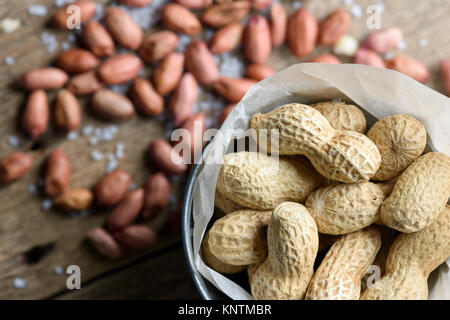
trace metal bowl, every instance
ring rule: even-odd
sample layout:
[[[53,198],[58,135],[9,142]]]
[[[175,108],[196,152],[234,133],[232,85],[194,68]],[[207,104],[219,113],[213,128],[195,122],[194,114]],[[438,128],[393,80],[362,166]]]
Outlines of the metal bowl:
[[[184,197],[182,211],[182,237],[184,250],[189,270],[195,284],[202,298],[206,300],[217,300],[230,299],[220,291],[205,278],[200,274],[196,267],[194,262],[193,241],[192,237],[193,227],[193,220],[192,216],[193,204],[193,197],[194,185],[197,179],[200,170],[203,166],[203,159],[201,156],[198,163],[194,165],[189,176],[186,187]]]

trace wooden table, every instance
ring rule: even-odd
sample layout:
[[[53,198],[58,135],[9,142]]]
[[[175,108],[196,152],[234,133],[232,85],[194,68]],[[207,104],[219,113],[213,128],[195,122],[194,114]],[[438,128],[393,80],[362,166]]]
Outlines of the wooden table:
[[[149,224],[159,231],[160,241],[156,248],[118,260],[108,260],[95,253],[85,240],[87,230],[104,224],[106,212],[93,212],[83,217],[74,218],[57,210],[43,211],[40,206],[45,197],[39,193],[34,195],[27,191],[28,186],[39,180],[45,158],[56,145],[67,153],[72,163],[73,173],[70,187],[92,187],[104,173],[105,161],[93,161],[90,156],[89,138],[80,134],[77,140],[71,141],[51,127],[37,144],[32,144],[20,129],[20,117],[26,96],[14,83],[14,79],[24,71],[51,64],[60,48],[50,55],[41,43],[40,34],[45,29],[56,35],[60,44],[66,37],[66,33],[47,28],[48,17],[29,16],[23,1],[0,0],[0,21],[7,17],[21,19],[22,27],[10,34],[0,34],[0,157],[16,150],[32,150],[36,158],[33,170],[21,180],[0,189],[0,298],[17,299],[41,299],[45,298],[76,299],[144,298],[149,299],[196,299],[200,297],[195,288],[188,272],[179,236],[168,236],[164,226],[169,214],[169,209]],[[397,25],[403,29],[407,46],[405,53],[425,63],[433,75],[427,84],[442,93],[443,87],[439,79],[437,64],[439,59],[450,57],[450,19],[450,2],[446,0],[423,1],[419,0],[385,1],[385,9],[382,15],[382,27]],[[131,173],[135,185],[141,185],[152,171],[145,160],[145,149],[150,140],[165,136],[163,124],[154,119],[138,118],[119,124],[119,131],[113,142],[101,142],[96,148],[105,153],[112,152],[119,141],[125,143],[126,156],[119,160],[119,166]],[[67,275],[54,273],[57,266],[65,267],[75,264],[81,267],[82,289],[69,291],[66,286]],[[321,18],[333,9],[342,6],[343,0],[305,2],[304,4],[316,17]],[[284,47],[274,51],[268,63],[278,71],[298,61]],[[81,99],[84,109],[83,126],[89,124],[99,127],[109,125],[91,113],[85,99]],[[366,15],[359,19],[352,19],[349,33],[361,38],[367,33]],[[53,10],[53,0],[31,0],[26,5],[41,4]],[[19,136],[21,144],[18,148],[12,148],[7,141],[9,135]],[[183,179],[174,182],[174,196],[182,197]],[[16,277],[26,280],[26,287],[21,289],[15,288],[13,282]],[[364,14],[366,7],[377,1],[357,0]],[[7,56],[15,57],[16,63],[7,67],[3,62]],[[418,43],[422,38],[428,40],[428,46],[422,47]],[[293,5],[288,1],[284,1],[285,6],[291,11]],[[53,101],[54,93],[49,93],[49,102]],[[316,52],[327,51],[326,47]]]

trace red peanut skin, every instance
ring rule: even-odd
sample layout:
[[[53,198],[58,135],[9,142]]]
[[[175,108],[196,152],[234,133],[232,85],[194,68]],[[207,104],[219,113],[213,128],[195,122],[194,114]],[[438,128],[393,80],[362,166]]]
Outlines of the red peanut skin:
[[[378,54],[378,53],[370,49],[360,47],[357,51],[354,58],[354,63],[357,64],[362,64],[383,68],[387,67],[384,61]]]
[[[89,51],[81,49],[71,49],[61,53],[58,57],[56,63],[60,68],[69,73],[80,73],[85,72],[91,70],[95,68],[99,65],[99,61],[96,56]]]
[[[184,138],[178,143],[182,144],[182,148],[181,156],[185,159],[183,152],[183,149],[190,150],[190,159],[191,163],[195,163],[196,158],[198,158],[200,154],[201,150],[203,146],[203,135],[206,129],[205,117],[203,113],[199,112],[191,115],[182,123],[181,129],[185,129],[189,132],[191,139],[185,141]]]
[[[98,78],[95,71],[89,71],[84,73],[78,74],[71,78],[67,84],[66,88],[74,94],[78,96],[87,95],[92,94],[104,87],[104,85]]]
[[[122,46],[126,48],[134,50],[138,49],[141,45],[143,36],[143,31],[131,18],[128,14],[119,8],[115,7],[111,7],[106,10],[105,18],[106,26],[112,36],[117,43]]]
[[[150,161],[152,165],[163,172],[168,175],[181,175],[188,169],[182,158],[175,152],[170,144],[163,140],[155,140],[150,143],[148,152]]]
[[[273,1],[274,0],[250,0],[251,4],[252,4],[252,8],[256,10],[263,10],[269,6]]]
[[[101,228],[96,228],[89,231],[87,235],[88,240],[89,240],[97,251],[102,255],[109,258],[114,259],[120,258],[125,253],[113,237],[105,230]]]
[[[248,78],[253,79],[257,81],[260,81],[276,73],[275,72],[272,68],[262,64],[250,64],[246,69],[246,75]]]
[[[122,3],[129,6],[138,7],[143,7],[148,5],[153,1],[151,0],[118,0],[118,2]]]
[[[120,54],[110,58],[101,64],[98,69],[97,73],[102,82],[109,85],[120,84],[125,83],[138,77],[139,72],[143,66],[142,61],[138,57],[133,54]]]
[[[253,85],[257,83],[257,81],[252,79],[240,78],[221,77],[215,82],[214,87],[215,91],[229,102],[238,102],[244,97],[246,93]]]
[[[188,35],[194,35],[199,33],[202,29],[201,24],[197,17],[189,10],[185,7],[179,4],[175,3],[170,3],[163,8],[161,12],[161,16],[164,26],[171,30],[178,32],[184,33]]]
[[[45,132],[48,126],[49,112],[47,97],[45,92],[41,90],[37,90],[32,92],[28,98],[24,113],[22,119],[22,123],[23,127],[32,139],[38,138],[41,134]]]
[[[294,13],[288,20],[287,39],[288,45],[292,53],[299,58],[302,58],[312,53],[315,47],[319,31],[318,24],[315,18],[305,9],[301,8]]]
[[[271,42],[270,29],[266,19],[260,15],[255,15],[250,18],[246,27],[244,31],[244,51],[246,56],[248,60],[254,63],[263,63],[269,58],[271,51]]]
[[[42,68],[29,71],[20,76],[17,80],[18,84],[24,88],[28,90],[55,90],[63,87],[69,78],[66,72],[58,68],[48,67],[46,68]]]
[[[240,22],[235,22],[230,24],[223,27],[215,32],[209,44],[210,49],[212,53],[217,54],[223,54],[230,51],[234,49],[241,43],[243,34],[243,28]]]
[[[319,45],[333,45],[346,31],[350,22],[350,15],[347,10],[342,9],[338,9],[330,14],[325,20],[320,23],[319,28],[319,36],[318,41]]]
[[[440,60],[440,70],[442,81],[446,90],[448,96],[449,95],[450,97],[450,59]]]
[[[157,243],[157,236],[155,232],[150,228],[144,225],[131,225],[114,234],[114,238],[124,247],[127,249],[135,251],[139,251],[151,248]]]
[[[274,48],[281,46],[286,40],[286,36],[288,17],[284,7],[277,3],[274,3],[271,8],[270,15],[270,22],[271,38],[272,44]]]
[[[67,29],[67,20],[69,17],[69,13],[67,13],[67,8],[71,5],[77,5],[80,9],[80,23],[82,24],[86,22],[92,18],[95,13],[96,7],[95,2],[82,0],[83,1],[78,1],[69,4],[55,11],[52,17],[52,25],[56,28],[63,29]]]
[[[193,74],[198,82],[203,85],[208,86],[213,84],[218,78],[218,71],[213,56],[204,42],[199,40],[192,40],[188,46],[185,52],[185,61],[187,70]]]
[[[401,55],[398,55],[393,58],[387,61],[386,60],[386,64],[387,68],[395,70],[405,74],[411,77],[417,81],[422,83],[426,82],[429,78],[429,73],[426,67],[419,61],[412,58]]]
[[[114,53],[115,49],[114,41],[111,36],[106,29],[99,23],[95,21],[90,21],[84,26],[82,37],[85,44],[96,56],[101,57],[110,56]]]
[[[183,73],[184,67],[184,54],[177,52],[173,52],[167,56],[153,72],[153,80],[156,91],[163,96],[168,94],[174,90],[177,86],[180,80]]]
[[[169,181],[166,176],[162,172],[158,172],[148,178],[145,184],[144,191],[144,206],[142,216],[143,218],[148,219],[155,217],[159,213],[165,208],[167,207],[171,190],[171,186]]]
[[[48,195],[53,197],[62,194],[66,188],[69,183],[71,174],[71,167],[69,159],[63,151],[59,149],[54,149],[49,156],[47,163],[45,178],[45,191]]]
[[[9,183],[13,181],[17,180],[23,176],[31,169],[33,162],[33,157],[25,153],[21,152],[15,152],[5,157],[0,160],[0,185]]]
[[[139,214],[143,207],[144,201],[144,191],[142,188],[134,190],[127,192],[127,193],[118,205],[112,212],[109,216],[106,223],[108,230],[112,231],[116,231],[124,228],[134,222],[137,218]]]
[[[197,99],[198,95],[198,84],[194,76],[190,73],[185,73],[181,79],[178,86],[171,96],[169,102],[168,110],[173,120],[175,126],[178,126],[188,118]]]
[[[389,28],[373,32],[368,35],[365,40],[361,43],[361,47],[367,48],[373,50],[378,53],[384,54],[396,48],[399,42],[402,40],[403,36],[401,29],[396,27]]]
[[[137,78],[134,82],[130,93],[132,100],[141,113],[147,116],[155,116],[161,114],[164,110],[164,101],[162,96],[156,91],[151,83],[147,80],[143,78]]]
[[[203,9],[208,7],[212,5],[213,1],[211,0],[176,0],[176,2],[188,8],[193,9]]]
[[[94,190],[94,193],[97,205],[103,207],[110,207],[115,205],[121,201],[129,188],[131,182],[131,178],[129,174],[123,170],[119,169],[115,169],[115,170],[106,175],[99,181]]]
[[[161,60],[169,54],[175,50],[178,44],[178,36],[174,32],[166,30],[154,33],[146,37],[143,41],[142,45],[139,50],[139,54],[142,59],[148,63],[153,63]]]
[[[82,112],[78,101],[74,95],[68,90],[61,90],[58,94],[56,99],[56,103],[54,109],[54,120],[56,125],[67,132],[75,131],[79,126],[81,122]]]
[[[321,54],[310,59],[308,62],[317,63],[336,64],[340,64],[342,63],[335,55],[331,54]]]

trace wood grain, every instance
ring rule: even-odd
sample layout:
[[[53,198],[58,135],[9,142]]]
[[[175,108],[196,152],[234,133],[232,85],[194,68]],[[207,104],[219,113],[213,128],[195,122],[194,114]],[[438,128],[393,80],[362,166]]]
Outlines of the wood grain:
[[[32,172],[19,181],[0,188],[0,298],[19,299],[23,298],[34,299],[53,297],[66,290],[65,277],[53,273],[54,266],[80,265],[82,271],[83,289],[66,295],[61,298],[183,298],[196,297],[186,267],[180,246],[175,248],[169,246],[180,242],[178,238],[165,237],[162,230],[168,211],[150,223],[162,234],[162,239],[157,248],[116,261],[101,258],[84,242],[85,234],[89,229],[103,224],[106,217],[106,211],[97,211],[80,218],[71,218],[66,214],[53,210],[46,212],[40,208],[44,196],[27,194],[27,186],[38,181],[47,154],[56,146],[68,153],[73,169],[70,187],[92,187],[104,173],[106,159],[95,163],[88,154],[94,148],[89,145],[89,138],[81,135],[77,140],[71,141],[51,127],[33,152],[36,159]],[[48,28],[48,17],[29,16],[23,1],[0,0],[0,21],[7,17],[21,19],[22,27],[10,34],[0,34],[0,158],[16,149],[8,145],[7,137],[12,134],[19,136],[21,141],[20,150],[31,150],[32,143],[24,135],[19,125],[20,117],[26,95],[14,82],[16,77],[28,70],[48,65],[53,62],[60,48],[50,55],[41,43],[40,36],[43,30],[51,32],[60,43],[66,39],[67,33]],[[407,48],[404,53],[424,62],[431,72],[431,78],[427,84],[434,89],[443,92],[436,64],[441,59],[450,57],[450,39],[447,33],[450,28],[450,2],[445,0],[423,1],[419,0],[385,1],[385,9],[382,15],[382,27],[397,25],[403,29]],[[117,142],[125,142],[126,156],[119,160],[119,166],[129,172],[137,185],[142,184],[152,169],[146,162],[145,151],[147,144],[153,139],[166,136],[164,126],[159,120],[140,117],[120,124],[118,133],[114,141],[101,143],[95,147],[105,154],[113,151]],[[324,18],[332,9],[343,6],[341,0],[307,1],[303,4],[319,19]],[[268,64],[277,70],[310,58],[299,60],[295,58],[284,47],[273,51]],[[349,33],[361,38],[367,33],[365,9],[375,1],[359,0],[364,16],[360,19],[352,19]],[[24,256],[32,247],[53,244],[53,248],[40,261],[31,264],[25,262]],[[92,124],[97,127],[109,125],[90,112],[89,98],[82,98],[83,125]],[[29,0],[26,5],[41,4],[53,11],[53,0]],[[28,281],[25,289],[17,289],[12,286],[14,277],[20,277]],[[181,195],[183,180],[175,182],[174,195]],[[15,57],[16,63],[7,67],[3,62],[7,56]],[[425,48],[419,45],[420,38],[426,38],[429,43]],[[284,5],[292,12],[292,1],[283,1]],[[49,92],[49,101],[53,104],[55,93]],[[318,48],[314,54],[326,51],[330,48]],[[139,288],[133,291],[128,281]]]

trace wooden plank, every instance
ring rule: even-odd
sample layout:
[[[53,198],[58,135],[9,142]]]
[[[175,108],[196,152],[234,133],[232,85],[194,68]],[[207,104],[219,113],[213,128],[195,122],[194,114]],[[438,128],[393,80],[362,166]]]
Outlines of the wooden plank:
[[[164,252],[158,253],[139,263],[129,267],[107,275],[85,285],[79,290],[73,290],[54,298],[63,300],[84,299],[150,299],[154,300],[175,299],[186,299],[191,300],[200,298],[188,271],[182,246],[179,243]]]
[[[78,219],[73,219],[55,210],[44,212],[39,208],[44,197],[40,194],[31,196],[27,192],[28,185],[38,180],[46,156],[56,145],[68,153],[73,167],[72,187],[92,187],[104,173],[105,161],[95,162],[90,159],[88,152],[94,148],[89,145],[89,138],[81,136],[75,141],[70,141],[52,129],[43,137],[41,147],[34,151],[36,162],[31,173],[19,181],[0,189],[0,297],[13,299],[24,298],[32,299],[49,297],[65,290],[65,277],[53,274],[54,266],[79,265],[83,271],[83,281],[88,284],[93,279],[99,279],[86,286],[86,289],[101,279],[101,275],[131,264],[150,253],[146,252],[113,262],[99,257],[84,241],[85,234],[89,229],[103,224],[107,212],[99,211]],[[47,65],[52,62],[60,49],[51,54],[47,53],[39,38],[42,30],[50,31],[60,43],[66,38],[66,33],[47,28],[48,18],[30,16],[27,12],[27,5],[42,4],[52,9],[53,0],[32,0],[28,2],[0,0],[0,20],[8,17],[21,19],[22,27],[11,35],[0,34],[0,158],[14,150],[7,142],[8,135],[15,134],[21,138],[21,150],[29,150],[32,144],[22,134],[19,122],[25,95],[13,82],[16,77],[27,70]],[[450,3],[445,0],[425,1],[414,0],[410,1],[385,1],[385,9],[382,15],[382,27],[397,25],[404,30],[407,49],[403,52],[424,62],[431,71],[431,78],[428,85],[437,90],[443,91],[437,68],[437,60],[450,57],[450,39],[445,31],[450,29]],[[155,119],[138,118],[120,124],[116,139],[112,142],[103,142],[95,147],[106,154],[113,151],[116,143],[120,141],[126,143],[126,157],[119,160],[119,166],[130,172],[136,185],[140,185],[152,170],[146,163],[145,152],[148,141],[158,137],[164,137],[165,131],[163,124]],[[277,70],[308,59],[295,59],[284,46],[273,51],[268,63]],[[302,3],[317,17],[321,18],[335,8],[343,6],[341,0],[311,1]],[[24,255],[33,247],[54,243],[54,248],[38,262],[31,264],[24,263]],[[176,276],[180,286],[187,286],[190,281],[185,265],[180,262],[185,259],[179,254],[179,263],[176,269],[176,263],[170,266],[172,274],[167,274],[167,281]],[[83,125],[91,124],[100,128],[109,124],[100,120],[89,111],[88,99],[81,99],[84,111]],[[360,19],[352,19],[349,33],[361,38],[370,31],[366,27],[366,14]],[[27,280],[27,287],[23,289],[13,288],[13,280],[16,276]],[[160,231],[167,217],[167,212],[150,224]],[[163,236],[160,245],[154,250],[161,250],[176,240]],[[147,276],[141,261],[136,267],[136,279]],[[16,58],[16,65],[6,67],[3,62],[8,55]],[[359,0],[363,14],[373,0]],[[145,261],[149,268],[160,263],[158,258]],[[427,38],[430,44],[424,48],[418,45],[421,38]],[[179,183],[175,183],[174,196],[183,192]],[[292,2],[285,0],[284,4],[292,12]],[[161,296],[169,298],[171,293],[176,294],[174,289]],[[328,51],[330,48],[319,48],[315,53]],[[54,93],[49,93],[50,102],[54,100]],[[115,294],[104,292],[105,297]]]

